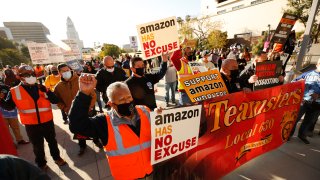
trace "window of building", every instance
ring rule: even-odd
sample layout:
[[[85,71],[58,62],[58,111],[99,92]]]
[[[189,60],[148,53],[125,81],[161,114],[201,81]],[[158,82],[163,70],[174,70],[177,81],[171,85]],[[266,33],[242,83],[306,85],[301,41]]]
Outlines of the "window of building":
[[[220,11],[218,11],[217,14],[221,14],[226,13],[226,9]]]
[[[240,4],[242,5],[237,5],[239,6],[232,7],[232,10],[236,10],[241,8],[244,7],[244,4]]]

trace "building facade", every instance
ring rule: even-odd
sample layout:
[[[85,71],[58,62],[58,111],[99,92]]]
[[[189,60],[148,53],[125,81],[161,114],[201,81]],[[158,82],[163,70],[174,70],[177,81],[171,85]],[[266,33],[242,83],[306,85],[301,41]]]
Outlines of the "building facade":
[[[220,22],[222,26],[222,31],[227,31],[229,39],[237,37],[237,35],[242,35],[247,34],[251,36],[261,36],[263,32],[268,30],[270,25],[270,30],[275,30],[277,27],[287,5],[287,0],[201,0],[201,13],[200,17],[206,17],[211,19],[211,21]],[[297,22],[293,28],[296,32],[303,31],[304,27],[302,23]]]
[[[5,22],[3,23],[6,28],[9,28],[12,34],[12,39],[15,41],[20,43],[24,43],[28,41],[31,41],[39,43],[43,43],[50,42],[47,38],[47,34],[48,36],[50,33],[49,29],[39,22]]]
[[[83,42],[84,41],[80,40],[78,33],[76,30],[76,29],[73,22],[72,21],[70,17],[67,18],[67,24],[66,22],[67,28],[67,39],[69,40],[73,40],[77,42],[79,48],[82,49],[84,47]]]

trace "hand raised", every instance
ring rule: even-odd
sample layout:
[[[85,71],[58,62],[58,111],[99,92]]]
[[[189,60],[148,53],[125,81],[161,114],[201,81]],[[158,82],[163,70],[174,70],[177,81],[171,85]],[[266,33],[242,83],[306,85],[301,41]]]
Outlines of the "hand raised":
[[[94,76],[93,74],[88,74],[82,73],[79,79],[79,90],[83,93],[87,95],[90,95],[94,90],[96,86],[97,82],[97,81]]]

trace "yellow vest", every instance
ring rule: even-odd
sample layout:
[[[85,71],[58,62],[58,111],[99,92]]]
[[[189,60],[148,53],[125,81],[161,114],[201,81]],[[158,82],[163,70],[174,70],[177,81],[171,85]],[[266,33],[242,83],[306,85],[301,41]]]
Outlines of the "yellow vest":
[[[178,90],[184,90],[184,88],[182,84],[181,84],[179,80],[180,80],[180,78],[192,75],[192,71],[189,65],[183,60],[185,58],[181,58],[183,59],[180,59],[181,63],[181,69],[177,72],[178,76]]]

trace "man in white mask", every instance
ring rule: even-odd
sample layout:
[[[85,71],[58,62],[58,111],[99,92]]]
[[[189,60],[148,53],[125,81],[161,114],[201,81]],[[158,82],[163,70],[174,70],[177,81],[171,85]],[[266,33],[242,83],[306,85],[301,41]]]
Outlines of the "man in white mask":
[[[61,79],[57,85],[56,86],[54,90],[55,95],[58,97],[59,101],[57,105],[62,110],[68,115],[72,102],[74,99],[76,95],[79,90],[79,76],[71,70],[67,64],[63,63],[57,66]],[[82,155],[85,151],[86,147],[86,138],[79,138],[80,136],[75,135],[75,138],[79,140],[79,144],[80,148],[78,155]],[[89,112],[88,113],[93,110],[95,103],[96,95],[95,93],[91,93],[92,100],[90,106]],[[96,145],[101,147],[103,146],[99,145],[99,141],[95,141]]]
[[[45,157],[44,146],[44,138],[48,142],[50,153],[52,157],[57,165],[62,166],[67,163],[60,157],[60,154],[55,136],[55,132],[53,120],[53,116],[51,107],[51,103],[56,104],[58,101],[57,97],[43,85],[36,84],[37,79],[36,78],[35,73],[32,67],[27,65],[23,65],[18,68],[18,76],[21,82],[18,86],[11,88],[6,99],[1,98],[0,103],[1,107],[7,110],[11,110],[17,107],[19,114],[21,123],[25,125],[26,132],[33,146],[33,150],[35,155],[35,162],[41,169],[46,170],[48,166],[46,164],[47,162]]]
[[[115,67],[114,64],[115,64],[114,59],[110,56],[105,56],[103,59],[104,68],[100,69],[97,73],[96,76],[97,82],[96,89],[103,94],[102,95],[104,101],[107,107],[108,99],[108,98],[106,94],[106,90],[109,85],[115,82],[124,81],[128,78],[124,70],[118,67]]]

